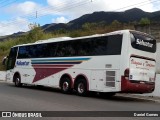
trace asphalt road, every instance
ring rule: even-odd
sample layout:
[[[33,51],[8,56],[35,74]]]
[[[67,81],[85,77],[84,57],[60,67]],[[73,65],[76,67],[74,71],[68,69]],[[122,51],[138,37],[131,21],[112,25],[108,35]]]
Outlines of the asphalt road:
[[[40,88],[33,86],[26,86],[19,88],[10,83],[0,82],[0,111],[160,111],[160,103],[158,103],[146,100],[142,100],[133,98],[129,98],[120,96],[115,96],[111,98],[102,98],[98,96],[94,96],[92,95],[88,97],[83,97],[72,94],[68,95],[62,93],[58,90],[51,88]],[[139,120],[143,119],[147,120],[146,119],[150,120],[152,118],[147,118],[137,117],[135,118]],[[93,119],[93,118],[91,118],[87,117],[88,120]],[[100,118],[97,119],[107,119],[100,117]],[[116,118],[114,119],[120,120],[120,118]],[[76,118],[79,119],[83,119],[82,117],[80,118]],[[126,118],[130,120],[132,118]],[[153,118],[154,120],[159,118]],[[69,118],[64,118],[67,119],[71,119]],[[97,118],[94,117],[95,120]]]

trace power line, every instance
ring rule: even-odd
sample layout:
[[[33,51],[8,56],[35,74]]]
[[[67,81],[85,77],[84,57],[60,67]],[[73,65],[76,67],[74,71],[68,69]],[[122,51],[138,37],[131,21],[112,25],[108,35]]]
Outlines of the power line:
[[[116,11],[124,9],[129,7],[136,6],[136,5],[141,6],[152,3],[157,2],[160,0],[151,1],[153,2],[149,2],[147,1],[149,0],[145,1],[135,4],[124,7],[113,10],[111,11]],[[38,11],[39,13],[45,11],[43,10],[50,11],[49,9],[50,9],[57,11],[58,10],[59,12],[60,9],[64,9],[65,8],[61,8],[59,9],[58,7],[60,6],[57,6],[57,8],[50,7],[47,7],[43,9],[41,9]],[[29,14],[30,16],[33,15],[33,14]],[[92,1],[93,3],[93,0]],[[147,3],[146,4],[146,2],[147,2]],[[70,3],[70,5],[71,5],[71,4]],[[68,7],[68,6],[67,5],[67,7]],[[54,9],[52,9],[52,8],[53,8]],[[35,12],[34,14],[35,15]],[[24,15],[24,17],[25,17],[25,16]]]
[[[55,10],[60,9],[58,8],[63,6],[61,6],[62,4],[63,3],[59,4],[55,7],[51,7],[53,6],[42,8],[44,9],[37,10],[34,12],[30,13],[26,15],[20,16],[18,17],[24,18],[31,17],[35,17],[35,12],[37,11],[39,13],[45,11],[49,11],[49,9],[52,10],[50,9],[54,10],[55,8]],[[73,2],[69,5],[77,4],[77,2]],[[16,20],[9,20],[13,22]]]
[[[145,1],[135,4],[124,7],[113,10],[114,11],[116,11],[120,10],[134,6],[138,7],[140,6],[144,6],[144,5],[153,3],[158,2],[160,1],[158,0],[154,0],[156,1],[148,2],[150,1]],[[139,6],[137,6],[137,5],[138,5]]]
[[[76,7],[86,4],[86,2],[80,2],[82,3],[74,4],[69,4],[71,5],[64,8],[58,9],[60,8],[57,8],[61,6],[57,6],[56,10],[55,8],[51,7],[47,7],[43,9],[41,9],[41,10],[36,12],[40,12],[40,11],[43,12],[43,11],[45,12],[43,13],[38,14],[37,18],[41,18],[40,17],[48,15],[49,13],[47,12],[51,11],[46,9],[48,9],[54,8],[52,10],[54,10],[54,12],[58,13],[59,12],[70,9]],[[131,5],[124,7],[113,10],[111,11],[116,11],[124,9],[130,7],[138,5],[139,6],[143,6],[147,4],[158,2],[160,0],[155,0],[151,2],[149,2],[147,1],[149,0],[145,1]],[[34,16],[29,17],[28,20],[32,20],[35,19],[35,14],[34,12]],[[10,24],[13,24],[17,22],[18,21],[14,21],[10,22]],[[1,26],[1,27],[5,27],[10,25],[3,25],[5,26]],[[17,23],[18,24],[21,22]],[[60,5],[62,5],[61,3]],[[45,11],[43,10],[47,10]]]
[[[77,7],[84,5],[90,2],[91,1],[86,1],[88,2],[78,3],[80,4],[75,4],[68,6],[67,6],[63,8],[57,9],[52,9],[54,10],[53,13],[57,13],[67,10]],[[47,11],[46,11],[43,13],[39,14],[39,17],[48,15],[48,13],[47,12],[51,11],[49,10]]]
[[[10,1],[4,1],[4,3],[6,2],[8,3],[1,6],[0,7],[1,8],[5,7],[13,3],[18,1],[19,0],[16,0],[12,1],[8,2]]]
[[[8,2],[12,0],[2,0],[1,2],[0,0],[0,4],[3,4]]]
[[[5,0],[1,0],[0,3],[1,4],[6,3],[4,2],[8,2]]]
[[[54,10],[54,14],[56,11],[57,13],[65,10],[70,9],[74,7],[76,7],[89,3],[85,1],[81,2],[76,3],[78,2],[72,3],[68,6],[67,6],[64,8],[59,9],[59,7],[58,9],[59,5],[55,10],[55,8],[51,10]],[[8,26],[17,22],[16,20],[13,21],[8,24],[10,25],[4,25],[0,27],[3,27]],[[29,17],[28,20],[32,20],[37,18],[35,18],[35,14],[34,12],[34,16]],[[39,14],[38,18],[39,17],[48,15],[48,13],[46,13],[42,13],[44,14]],[[54,7],[47,7],[49,8],[44,8],[46,9],[50,8],[49,9]],[[48,12],[49,10],[46,10],[45,12],[47,11]],[[42,10],[40,11],[44,11],[44,9]],[[38,10],[37,12],[39,12]],[[19,23],[20,23],[20,22],[19,21]]]
[[[36,10],[38,13],[45,12],[47,14],[46,12],[48,12],[48,14],[52,13],[50,12],[51,10],[53,14],[53,9],[55,13],[55,11],[59,11],[59,9],[65,9],[60,7],[63,7],[64,4],[62,3],[57,5],[55,6],[57,7],[51,7],[53,6],[42,8],[44,9]],[[35,11],[34,13],[28,14],[24,16],[18,16],[21,17],[25,17],[23,18],[30,17],[35,17]],[[71,6],[65,6],[68,7],[78,4],[81,4],[83,2],[83,3],[86,2],[86,0],[85,1],[79,2],[73,2],[69,4]],[[88,2],[89,1],[87,1],[87,2]]]

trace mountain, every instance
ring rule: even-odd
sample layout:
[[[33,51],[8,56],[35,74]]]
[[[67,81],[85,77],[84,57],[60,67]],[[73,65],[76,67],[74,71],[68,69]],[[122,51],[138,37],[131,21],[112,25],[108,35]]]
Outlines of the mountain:
[[[150,13],[142,11],[141,9],[135,8],[133,9],[132,9],[122,12],[95,12],[91,14],[84,15],[81,17],[71,21],[68,23],[72,23],[72,26],[71,27],[77,26],[80,27],[85,23],[90,22],[88,23],[93,22],[99,22],[104,21],[108,24],[112,23],[115,20],[117,20],[122,23],[126,23],[135,21],[139,21],[141,18],[145,17],[149,17],[149,15]]]
[[[65,24],[66,23],[60,23],[56,24],[56,23],[47,24],[40,27],[46,32],[51,32],[57,30],[65,29],[66,30],[72,30],[79,29],[81,28],[83,24],[87,23],[91,23],[106,22],[104,23],[108,24],[112,23],[115,19],[116,20],[122,23],[127,23],[136,21],[139,22],[141,18],[148,18],[152,21],[160,21],[160,11],[152,12],[146,12],[142,10],[137,8],[132,8],[134,9],[130,9],[123,12],[103,12],[105,11],[95,12],[90,14],[86,14]],[[1,41],[1,37],[0,39]]]
[[[90,14],[86,14],[78,18],[71,21],[66,24],[60,23],[61,24],[56,24],[52,25],[46,29],[44,30],[47,32],[56,30],[61,29],[72,30],[81,28],[83,24],[88,23],[93,23],[102,22],[102,21],[108,24],[112,23],[115,19],[116,20],[122,23],[127,23],[137,21],[137,22],[141,20],[141,18],[148,18],[152,21],[159,21],[160,19],[160,11],[154,12],[146,12],[142,10],[137,8],[132,8],[134,9],[130,9],[123,12],[103,12],[105,11],[95,12]]]
[[[60,23],[58,24],[53,23],[51,24],[47,24],[47,26],[45,25],[41,27],[45,32],[51,32],[55,30],[64,29],[68,29],[68,28],[67,24]]]
[[[11,34],[13,35],[0,36],[0,41],[3,41],[10,38],[15,38],[19,36],[21,36],[27,33],[25,32],[18,32],[16,33]]]

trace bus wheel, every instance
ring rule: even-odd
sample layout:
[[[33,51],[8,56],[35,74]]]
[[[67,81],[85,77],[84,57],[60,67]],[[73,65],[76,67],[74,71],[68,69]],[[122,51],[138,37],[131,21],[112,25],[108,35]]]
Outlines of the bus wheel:
[[[22,85],[21,80],[19,75],[16,75],[14,78],[14,82],[16,87],[21,87]]]
[[[71,82],[69,78],[67,77],[63,77],[61,80],[61,85],[60,83],[61,90],[62,92],[66,94],[66,93],[70,93],[71,91]]]
[[[87,92],[87,85],[86,80],[82,79],[81,79],[77,81],[75,87],[77,94],[81,96],[86,96]]]

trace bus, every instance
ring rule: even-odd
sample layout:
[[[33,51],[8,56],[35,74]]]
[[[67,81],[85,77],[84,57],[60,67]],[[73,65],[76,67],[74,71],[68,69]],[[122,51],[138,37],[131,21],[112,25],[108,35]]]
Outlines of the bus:
[[[88,36],[74,38],[68,37],[53,38],[46,40],[40,40],[34,43],[30,43],[26,44],[18,45],[11,48],[8,58],[6,80],[14,83],[18,87],[24,84],[39,85],[52,87],[61,89],[63,93],[69,93],[74,90],[79,95],[85,95],[90,91],[97,92],[102,94],[111,93],[109,94],[122,93],[150,93],[154,90],[155,86],[156,66],[156,40],[151,36],[145,33],[133,30],[121,30],[103,34],[99,34]]]

